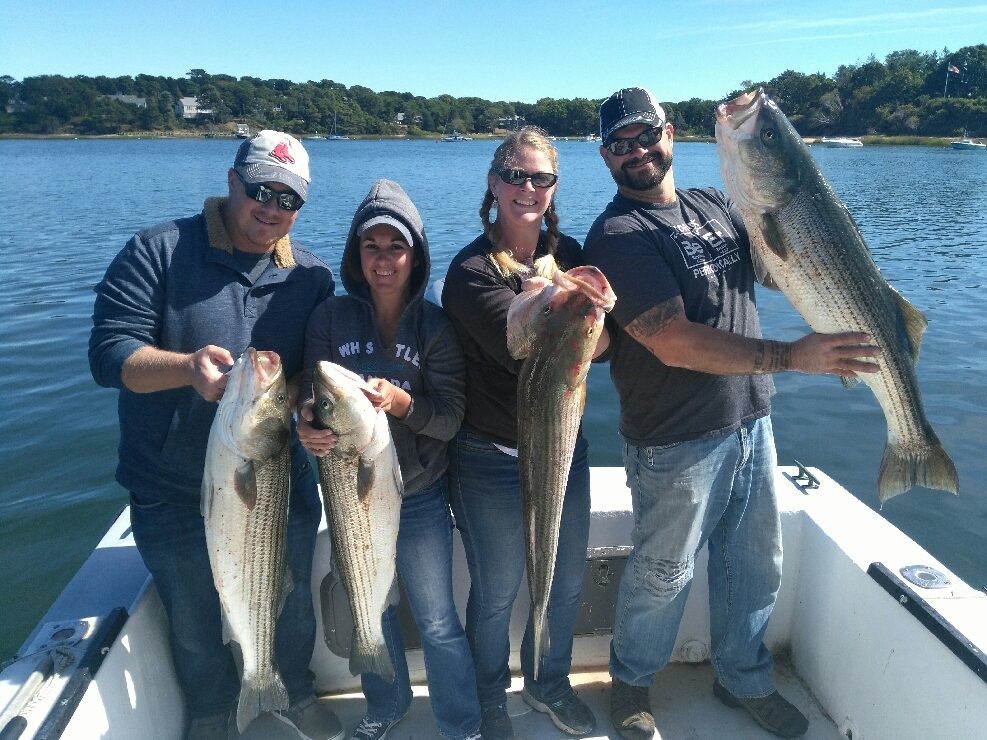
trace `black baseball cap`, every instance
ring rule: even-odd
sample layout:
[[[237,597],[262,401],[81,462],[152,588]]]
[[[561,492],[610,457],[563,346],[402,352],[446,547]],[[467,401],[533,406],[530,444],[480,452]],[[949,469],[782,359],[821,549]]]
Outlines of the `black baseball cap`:
[[[638,87],[620,89],[604,101],[599,107],[600,133],[603,145],[608,144],[611,136],[618,129],[635,123],[664,124],[666,119],[663,108],[648,90]]]

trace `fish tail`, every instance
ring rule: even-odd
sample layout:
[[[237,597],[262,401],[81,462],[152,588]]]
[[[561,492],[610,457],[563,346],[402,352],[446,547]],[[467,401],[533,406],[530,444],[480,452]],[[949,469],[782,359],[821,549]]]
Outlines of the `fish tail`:
[[[358,642],[353,645],[350,656],[349,669],[352,675],[356,676],[365,673],[375,673],[390,682],[394,682],[394,669],[385,643],[382,641],[375,644],[371,644],[364,642]]]
[[[906,453],[889,445],[886,446],[880,469],[878,480],[878,493],[881,504],[917,485],[958,494],[959,488],[958,476],[954,463],[946,452],[937,438],[932,433],[932,443],[924,454],[920,455]]]
[[[272,711],[288,709],[289,703],[288,694],[279,674],[275,670],[267,682],[258,682],[257,677],[243,676],[238,705],[236,719],[238,730],[242,733],[251,722],[263,711]]]

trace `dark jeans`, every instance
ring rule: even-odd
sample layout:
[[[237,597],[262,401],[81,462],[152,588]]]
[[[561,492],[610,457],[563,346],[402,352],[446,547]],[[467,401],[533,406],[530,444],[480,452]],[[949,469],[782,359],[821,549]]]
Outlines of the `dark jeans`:
[[[509,656],[510,652],[509,635],[511,612],[526,566],[518,461],[488,441],[463,429],[450,444],[450,499],[457,526],[461,532],[471,577],[466,626],[476,668],[478,694],[481,706],[485,708],[504,703],[510,682]],[[575,622],[580,605],[590,521],[589,471],[586,440],[580,436],[576,443],[563,506],[555,571],[548,609],[549,651],[542,656],[538,682],[533,681],[533,628],[530,608],[520,654],[525,682],[548,702],[570,692],[569,674]]]
[[[449,511],[446,475],[422,492],[405,498],[402,504],[400,526],[397,544],[397,569],[421,638],[431,707],[442,737],[455,739],[475,736],[480,725],[480,707],[476,696],[475,675],[470,649],[454,603],[452,579],[452,518]],[[395,682],[388,682],[372,672],[361,675],[362,687],[368,703],[367,713],[372,719],[393,721],[403,716],[410,706],[412,695],[408,671],[396,608],[391,606],[383,615],[383,629],[395,673]]]
[[[204,522],[198,507],[155,501],[152,497],[131,492],[131,525],[138,549],[153,578],[169,619],[170,639],[174,666],[191,717],[209,716],[230,709],[239,693],[239,678],[229,647],[222,642],[221,609],[213,581],[206,543]],[[311,466],[306,462],[293,466],[287,542],[287,556],[294,583],[278,619],[274,646],[277,663],[292,704],[312,694],[312,676],[308,669],[314,645],[316,627],[311,588],[311,573],[315,536],[321,516],[321,507]]]

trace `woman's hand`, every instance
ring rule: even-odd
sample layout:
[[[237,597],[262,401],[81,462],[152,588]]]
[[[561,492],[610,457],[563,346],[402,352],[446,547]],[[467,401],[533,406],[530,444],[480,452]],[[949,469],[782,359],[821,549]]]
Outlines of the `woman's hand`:
[[[319,429],[312,426],[314,415],[312,408],[314,402],[310,401],[300,406],[296,426],[299,439],[303,447],[317,457],[322,457],[337,445],[338,437],[330,429]]]

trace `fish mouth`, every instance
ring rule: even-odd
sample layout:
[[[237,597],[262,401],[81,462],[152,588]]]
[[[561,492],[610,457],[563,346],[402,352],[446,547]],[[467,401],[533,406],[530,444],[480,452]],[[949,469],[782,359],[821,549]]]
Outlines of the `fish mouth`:
[[[243,352],[250,366],[255,387],[267,390],[278,378],[282,371],[280,356],[275,351],[258,350],[253,347],[249,347]]]
[[[718,124],[729,125],[734,129],[738,128],[752,116],[757,114],[766,95],[762,87],[745,93],[730,101],[724,102],[717,107],[716,117]]]
[[[582,268],[575,268],[567,272],[557,271],[552,277],[552,283],[566,290],[578,290],[587,296],[593,304],[607,312],[612,310],[616,301],[616,297],[603,275],[595,268],[591,268],[592,271]]]

